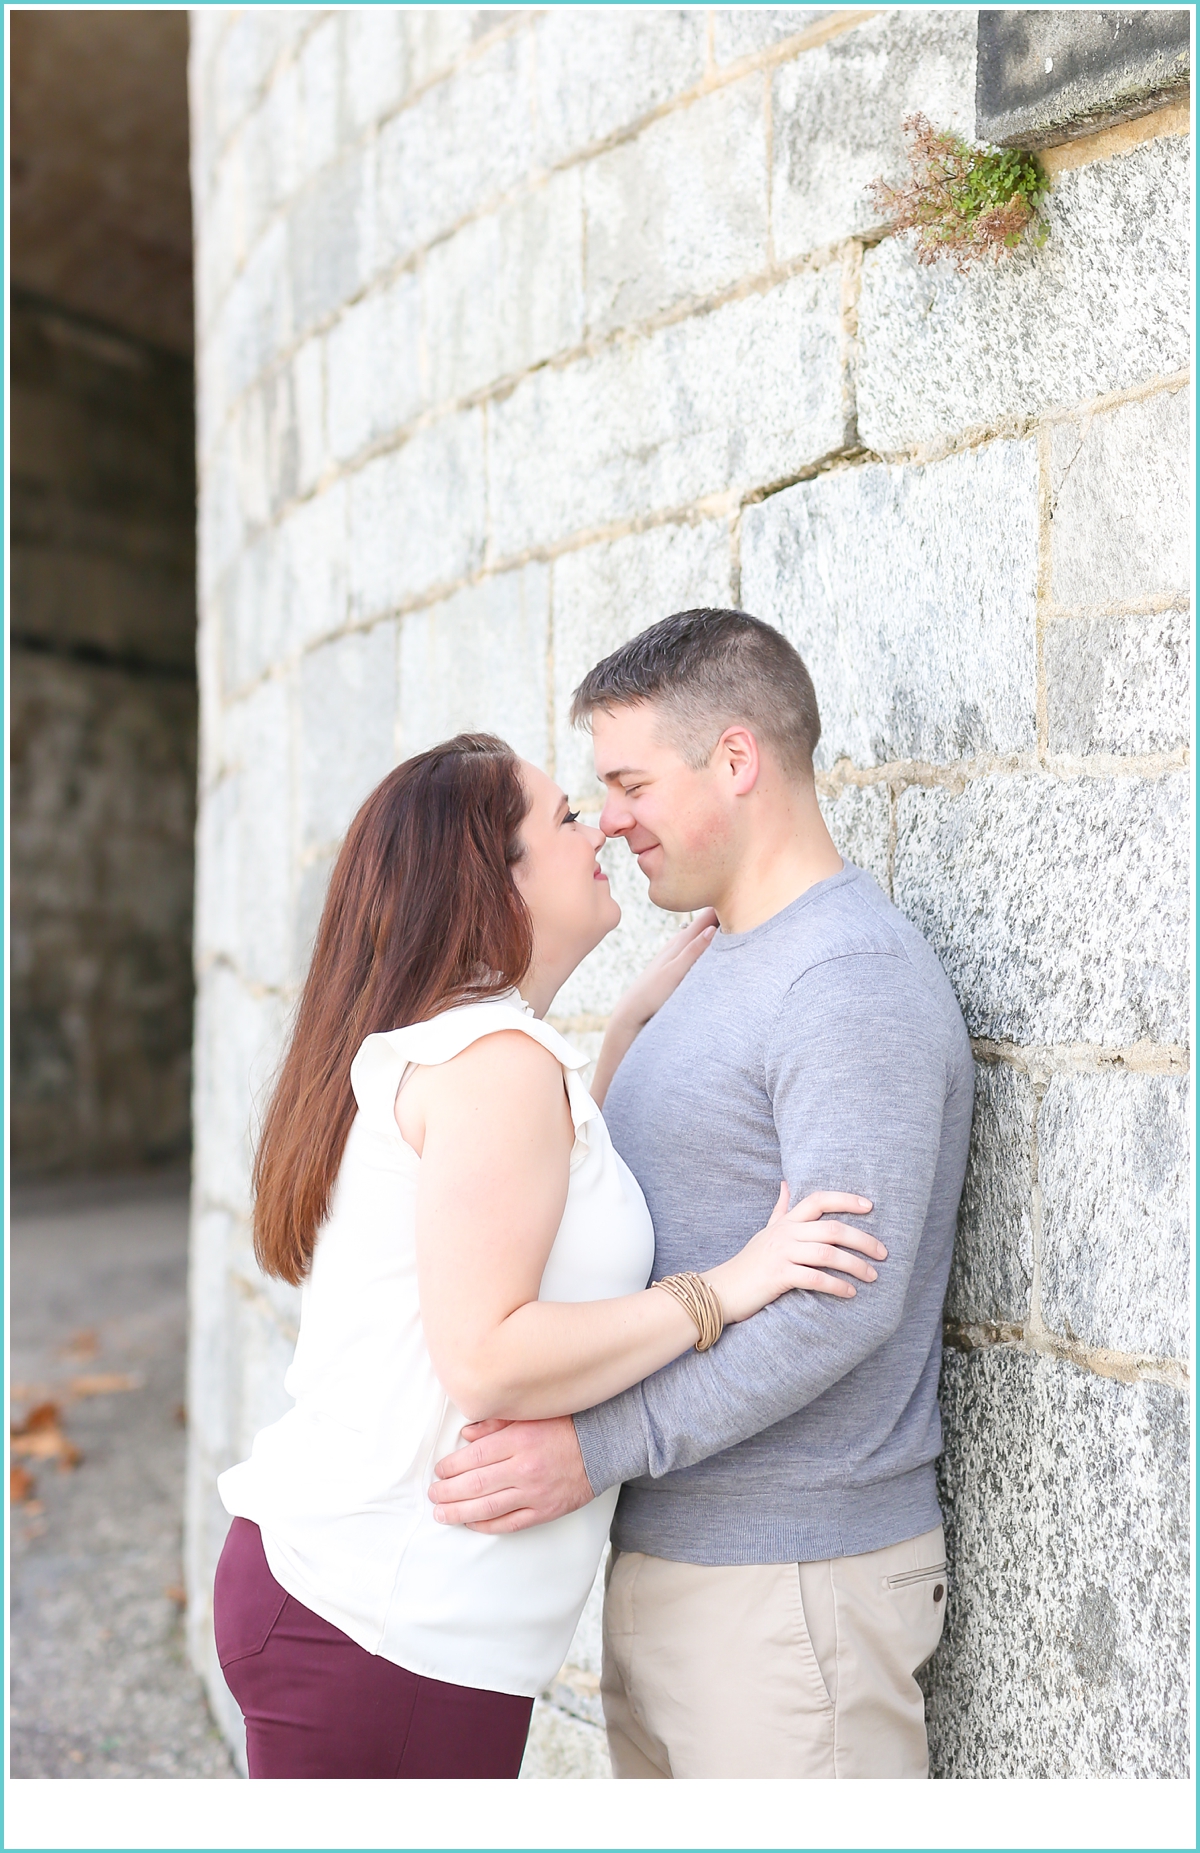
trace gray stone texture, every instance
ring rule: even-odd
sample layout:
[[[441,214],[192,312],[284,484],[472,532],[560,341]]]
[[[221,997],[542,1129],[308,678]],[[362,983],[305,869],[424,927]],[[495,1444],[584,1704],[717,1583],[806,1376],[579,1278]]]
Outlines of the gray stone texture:
[[[892,796],[887,786],[880,784],[859,785],[848,784],[834,795],[819,794],[820,809],[836,845],[844,857],[872,875],[884,893],[891,895]]]
[[[1138,116],[1187,92],[1190,75],[1190,10],[1182,7],[1146,7],[1131,11],[1061,8],[982,9],[979,13],[976,134],[981,140],[1029,149],[1050,146]]]
[[[1180,1779],[1189,1774],[1188,1647],[1190,1628],[1188,1398],[1162,1382],[1123,1384],[1007,1345],[945,1355],[941,1392],[947,1441],[941,1491],[948,1524],[949,1592],[946,1636],[925,1675],[932,1764],[937,1777],[993,1780]]]
[[[16,292],[11,309],[11,602],[10,607],[11,1143],[17,1173],[118,1169],[182,1159],[189,1145],[192,974],[190,953],[196,762],[194,467],[192,458],[191,369],[186,360]]]
[[[919,469],[876,465],[839,469],[790,488],[747,510],[741,523],[741,589],[746,608],[778,625],[799,649],[814,678],[823,719],[817,765],[828,768],[844,757],[861,766],[898,760],[948,761],[1030,749],[1036,740],[1036,670],[1035,604],[1038,564],[1038,465],[1033,443],[996,443]]]
[[[975,1109],[967,1172],[960,1209],[945,1317],[957,1326],[1024,1326],[1029,1318],[1034,1261],[1032,1216],[1034,1189],[1036,1095],[1030,1076],[1004,1063],[979,1063],[976,1068]]]
[[[766,268],[768,250],[766,157],[768,133],[762,77],[756,72],[648,125],[639,136],[598,157],[586,170],[587,318],[589,333],[601,333],[644,320],[687,298],[702,299]]]
[[[493,408],[489,421],[488,460],[492,546],[501,558],[562,536],[683,506],[703,497],[775,482],[842,448],[847,438],[839,372],[840,270],[835,265],[644,336],[617,342],[560,370],[538,369]]]
[[[1038,1115],[1038,1174],[1042,1205],[1040,1312],[1046,1328],[1070,1341],[1143,1357],[1187,1360],[1192,1299],[1189,1229],[1189,1155],[1190,1087],[1187,1076],[1105,1073],[1053,1076]]]
[[[765,6],[740,6],[735,8],[716,9],[711,13],[713,54],[716,65],[720,68],[746,57],[772,50],[787,40],[811,34],[825,22],[837,23],[833,8],[796,8]]]
[[[981,263],[961,277],[946,260],[923,268],[902,237],[888,239],[865,255],[859,314],[858,422],[861,441],[877,453],[896,452],[962,431],[1078,404],[1187,368],[1190,358],[1190,285],[1179,255],[1191,237],[1187,137],[1172,135],[1148,142],[1125,154],[1063,173],[1044,207],[1051,231],[1044,247],[1022,246],[997,264]]]
[[[779,66],[773,74],[771,100],[774,159],[772,175],[772,232],[776,258],[790,258],[880,225],[880,214],[866,190],[881,175],[893,181],[904,168],[903,119],[920,109],[941,127],[969,135],[974,105],[975,21],[971,9],[922,8],[916,13],[889,7],[851,30]]]
[[[1189,779],[1185,773],[1149,780],[1106,778],[979,777],[963,789],[908,787],[898,801],[894,897],[940,955],[974,1035],[1023,1043],[1092,1042],[1117,1047],[1143,1040],[1180,1044],[1187,1038]]]
[[[1190,590],[1194,527],[1191,504],[1191,441],[1188,391],[1181,387],[1083,419],[1053,425],[1050,431],[1051,562],[1050,597],[1055,605],[1068,608],[1106,606]]]
[[[1143,617],[1085,617],[1055,620],[1045,626],[1042,645],[1050,753],[1082,756],[1092,754],[1137,755],[1170,752],[1188,744],[1191,731],[1190,677],[1191,610],[1171,610]]]
[[[404,618],[400,634],[397,760],[463,730],[499,733],[524,757],[544,767],[548,757],[549,569],[536,561],[521,569],[497,575]]]

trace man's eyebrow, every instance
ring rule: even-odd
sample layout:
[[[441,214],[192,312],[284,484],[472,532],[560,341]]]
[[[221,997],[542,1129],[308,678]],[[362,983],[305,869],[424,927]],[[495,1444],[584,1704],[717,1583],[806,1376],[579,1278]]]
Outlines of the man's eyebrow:
[[[601,775],[605,783],[614,779],[626,778],[632,776],[645,776],[644,769],[633,767],[622,767],[608,771]]]

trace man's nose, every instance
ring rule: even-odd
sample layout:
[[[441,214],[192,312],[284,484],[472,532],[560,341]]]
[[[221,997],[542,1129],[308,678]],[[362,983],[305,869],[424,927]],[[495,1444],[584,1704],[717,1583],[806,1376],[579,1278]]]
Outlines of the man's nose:
[[[634,827],[635,820],[624,801],[610,792],[606,800],[598,820],[598,827],[608,839],[625,835]]]

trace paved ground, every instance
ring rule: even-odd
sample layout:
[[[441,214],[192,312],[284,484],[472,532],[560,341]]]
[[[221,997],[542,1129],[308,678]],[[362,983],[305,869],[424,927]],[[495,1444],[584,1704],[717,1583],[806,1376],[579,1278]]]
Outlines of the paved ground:
[[[53,1401],[62,1413],[28,1436],[45,1453],[12,1457],[35,1481],[31,1499],[13,1507],[11,1590],[11,1772],[14,1777],[237,1778],[182,1647],[181,1542],[184,1451],[186,1199],[181,1181],[160,1179],[18,1190],[12,1203],[11,1324],[12,1415],[17,1429],[35,1406]],[[63,1468],[48,1450],[78,1448],[80,1464]]]

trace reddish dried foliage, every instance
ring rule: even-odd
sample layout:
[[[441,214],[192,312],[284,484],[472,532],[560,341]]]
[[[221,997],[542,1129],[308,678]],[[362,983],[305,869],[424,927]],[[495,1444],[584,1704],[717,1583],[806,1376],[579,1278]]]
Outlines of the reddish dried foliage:
[[[911,179],[897,187],[880,178],[868,187],[873,202],[897,232],[915,231],[917,260],[926,265],[946,256],[961,273],[984,256],[995,260],[1014,247],[1037,217],[1036,202],[1045,185],[1031,156],[1013,150],[991,151],[975,149],[953,134],[935,129],[925,116],[918,114],[908,117],[902,125],[909,142]]]

